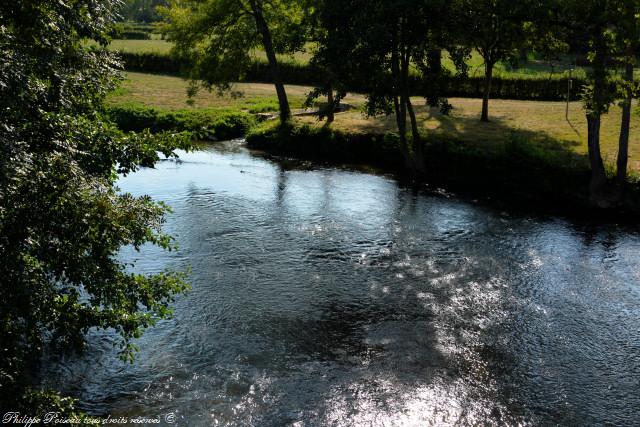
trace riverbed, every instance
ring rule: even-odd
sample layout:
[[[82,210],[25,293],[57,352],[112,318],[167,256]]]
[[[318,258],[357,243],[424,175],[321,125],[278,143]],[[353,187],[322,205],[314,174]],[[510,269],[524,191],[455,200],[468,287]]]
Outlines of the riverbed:
[[[640,425],[640,233],[614,225],[599,226],[504,211],[446,193],[405,187],[389,177],[338,168],[277,161],[248,151],[240,140],[203,148],[120,179],[119,188],[135,195],[147,194],[173,207],[164,230],[176,238],[178,251],[165,252],[152,248],[122,251],[121,260],[135,263],[135,271],[153,273],[167,269],[190,270],[191,291],[175,302],[175,317],[157,325],[136,342],[142,348],[134,365],[121,362],[117,357],[110,332],[91,332],[86,356],[63,359],[44,367],[45,384],[62,384],[65,391],[78,398],[81,409],[95,415],[156,417],[183,426],[416,426],[439,425]]]

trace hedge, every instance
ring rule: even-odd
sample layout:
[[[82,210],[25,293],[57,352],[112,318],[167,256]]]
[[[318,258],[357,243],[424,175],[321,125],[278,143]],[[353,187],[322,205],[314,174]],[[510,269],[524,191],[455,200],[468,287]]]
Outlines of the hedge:
[[[119,36],[120,39],[131,40],[150,40],[151,38],[151,33],[145,31],[131,30],[125,30],[120,33]]]
[[[189,110],[167,111],[136,105],[126,105],[122,106],[111,106],[107,108],[107,115],[123,131],[139,132],[148,129],[154,132],[168,131],[177,132],[190,131],[196,139],[211,139],[226,140],[244,136],[255,123],[255,119],[252,115],[242,112],[219,110]]]
[[[498,99],[532,100],[541,101],[566,101],[568,82],[567,77],[537,78],[505,78],[495,77],[492,82],[492,91],[491,98]],[[125,69],[131,71],[171,74],[179,74],[182,66],[170,56],[165,54],[147,52],[143,53],[133,53],[123,52],[119,53],[125,64]],[[481,98],[483,94],[484,77],[464,77],[450,76],[441,78],[441,94],[448,97]],[[311,65],[291,62],[282,62],[280,65],[283,81],[288,84],[305,85],[313,86],[317,84],[321,73]],[[270,71],[267,63],[263,61],[256,61],[249,68],[240,81],[266,83],[271,82]],[[571,94],[571,100],[578,100],[580,96],[580,88],[586,84],[586,80],[574,79]],[[418,95],[426,93],[425,82],[415,76],[412,82],[413,92]],[[367,92],[365,87],[351,87],[353,92]]]

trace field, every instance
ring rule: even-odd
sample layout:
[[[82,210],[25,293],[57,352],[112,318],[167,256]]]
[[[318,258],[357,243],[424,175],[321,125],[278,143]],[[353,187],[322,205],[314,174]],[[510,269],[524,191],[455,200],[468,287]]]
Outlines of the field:
[[[569,60],[563,61],[556,61],[552,63],[532,59],[526,64],[522,64],[518,69],[513,69],[506,64],[498,63],[493,74],[497,77],[511,78],[547,78],[554,76],[567,74],[571,65]],[[170,42],[156,38],[152,40],[113,40],[109,47],[115,51],[138,53],[150,52],[168,54],[172,46]],[[307,64],[312,55],[313,45],[306,45],[305,51],[296,53],[292,55],[279,55],[280,60]],[[483,61],[481,56],[475,51],[468,62],[470,76],[480,76],[484,75]],[[445,67],[453,71],[455,67],[446,54],[442,60]],[[252,55],[257,59],[266,60],[266,56],[262,50],[255,50]],[[585,70],[578,67],[573,75],[577,77],[585,77]]]
[[[108,48],[114,51],[136,53],[152,53],[169,54],[172,46],[172,43],[159,39],[154,34],[154,39],[150,40],[113,40]],[[278,55],[279,60],[302,63],[308,63],[311,57],[311,49],[309,46],[306,51],[300,52],[290,55]],[[255,59],[266,61],[266,55],[262,50],[257,50],[252,53]]]
[[[507,141],[512,133],[522,135],[546,151],[586,153],[586,122],[581,103],[570,103],[569,108],[569,121],[565,119],[566,103],[499,100],[492,100],[490,106],[492,122],[487,125],[478,121],[482,101],[474,99],[449,99],[454,108],[450,116],[444,116],[436,110],[425,107],[423,100],[417,98],[413,100],[418,107],[420,123],[428,137],[440,137],[470,144],[476,144],[489,149]],[[273,86],[268,84],[237,84],[233,89],[243,94],[234,96],[201,91],[194,99],[193,106],[187,103],[187,84],[182,78],[136,73],[127,73],[121,88],[109,97],[108,103],[119,105],[126,104],[137,104],[168,110],[206,108],[235,109],[256,112],[277,109],[277,102]],[[336,116],[335,128],[351,132],[382,133],[396,130],[393,117],[365,118],[359,108],[365,101],[364,96],[350,94],[345,101],[357,108]],[[610,113],[604,117],[602,131],[603,155],[609,164],[613,164],[616,158],[619,126],[621,113],[619,107],[612,107]],[[630,148],[630,168],[640,173],[640,117],[633,115]],[[288,85],[287,90],[293,110],[301,108],[310,87]],[[298,117],[299,121],[312,124],[318,123],[314,117]]]

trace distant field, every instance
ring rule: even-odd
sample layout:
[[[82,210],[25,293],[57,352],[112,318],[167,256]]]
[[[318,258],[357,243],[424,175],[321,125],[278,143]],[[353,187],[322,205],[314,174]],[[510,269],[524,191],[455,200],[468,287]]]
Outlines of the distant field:
[[[450,116],[444,116],[436,110],[425,107],[422,99],[414,98],[421,124],[427,135],[441,136],[471,144],[480,144],[488,148],[507,142],[512,132],[519,134],[536,143],[545,150],[570,150],[582,154],[587,153],[586,138],[586,122],[581,102],[570,103],[569,123],[565,119],[565,102],[547,102],[492,100],[490,106],[492,122],[488,124],[480,123],[478,119],[481,111],[481,101],[476,99],[449,99],[454,108]],[[254,112],[277,109],[277,100],[273,84],[236,84],[234,90],[242,92],[242,96],[221,95],[204,91],[195,96],[193,106],[187,104],[187,84],[182,78],[136,73],[127,73],[121,88],[109,97],[109,104],[139,104],[169,110],[199,108],[230,108]],[[366,118],[356,109],[348,112],[337,114],[334,127],[350,132],[382,133],[396,130],[393,117]],[[603,154],[608,164],[613,164],[616,158],[619,127],[621,115],[619,107],[613,107],[610,113],[604,117],[602,131]],[[630,167],[640,173],[640,117],[633,115],[630,148]],[[291,106],[295,109],[300,109],[311,87],[288,85],[287,89]],[[362,95],[349,95],[344,101],[357,107],[364,103],[365,99]],[[296,120],[312,124],[319,122],[313,117],[303,117]]]
[[[172,44],[164,40],[158,39],[154,39],[152,40],[113,40],[109,47],[111,50],[118,51],[136,53],[144,53],[148,52],[168,54],[172,46]]]
[[[144,53],[148,52],[153,53],[169,54],[172,44],[172,43],[159,39],[154,39],[152,40],[113,40],[109,47],[111,50],[124,52],[137,53]],[[292,61],[302,63],[308,63],[312,55],[310,52],[298,52],[292,55],[279,55],[280,60]],[[257,59],[266,60],[266,54],[260,50],[256,50],[252,55]]]
[[[233,86],[233,93],[222,94],[202,90],[193,98],[193,105],[188,104],[187,90],[188,86],[187,82],[181,78],[169,76],[128,72],[120,88],[107,99],[109,104],[124,104],[131,103],[172,110],[194,108],[244,108],[248,109],[254,104],[271,100],[277,105],[277,99],[273,84],[245,83],[238,83]],[[292,108],[297,109],[302,108],[307,95],[311,91],[311,87],[287,85],[287,93]],[[358,97],[360,102],[364,102],[364,98]]]
[[[552,64],[542,61],[531,60],[517,69],[512,69],[507,65],[500,63],[496,65],[495,72],[496,77],[541,78],[565,74],[571,65],[568,63],[557,62]],[[150,52],[168,54],[171,48],[172,44],[164,40],[156,39],[154,40],[113,40],[110,45],[110,49],[117,51],[137,53]],[[480,76],[484,75],[484,70],[482,57],[478,53],[474,52],[468,63],[470,76]],[[313,46],[308,46],[305,52],[298,52],[292,55],[279,55],[281,60],[291,61],[301,63],[308,63],[312,55]],[[443,63],[445,67],[453,71],[454,66],[451,60],[445,55]],[[266,60],[266,56],[263,51],[257,50],[252,54],[258,59]],[[578,68],[573,75],[577,77],[584,77],[585,73],[583,68]]]

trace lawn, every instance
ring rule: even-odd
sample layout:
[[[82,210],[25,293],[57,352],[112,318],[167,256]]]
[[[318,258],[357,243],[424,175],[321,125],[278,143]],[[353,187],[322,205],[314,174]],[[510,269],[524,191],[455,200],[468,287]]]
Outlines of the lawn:
[[[150,74],[127,72],[120,88],[108,97],[108,103],[115,104],[124,104],[131,103],[171,110],[195,108],[245,108],[249,110],[251,106],[271,102],[274,106],[273,110],[277,110],[277,99],[273,85],[256,83],[238,83],[233,86],[233,93],[221,94],[214,91],[201,90],[193,99],[193,105],[189,105],[187,96],[188,82],[178,77]],[[307,95],[312,89],[304,86],[286,85],[287,93],[292,109],[298,109],[302,108]],[[364,102],[364,98],[358,97],[360,103]],[[350,98],[356,101],[356,96]]]
[[[547,150],[570,151],[582,154],[587,153],[586,138],[586,122],[581,103],[570,103],[569,108],[569,121],[565,119],[566,103],[501,100],[492,100],[490,106],[492,122],[487,124],[480,122],[481,100],[456,98],[448,100],[455,107],[449,116],[442,115],[439,111],[425,107],[422,99],[414,98],[421,125],[428,137],[439,137],[492,148],[509,140],[511,133],[520,134]],[[108,102],[112,104],[139,104],[169,110],[200,108],[229,108],[255,112],[277,109],[277,100],[273,85],[241,83],[233,87],[243,95],[220,94],[202,91],[195,97],[193,105],[187,103],[187,82],[177,77],[136,73],[127,73],[121,88],[109,97]],[[396,130],[393,117],[365,118],[358,107],[362,106],[366,99],[360,95],[350,95],[344,100],[357,108],[337,115],[334,128],[350,132],[383,133]],[[619,107],[613,107],[603,120],[602,133],[603,155],[609,164],[615,163],[621,114]],[[630,168],[640,173],[640,117],[633,115],[630,148]],[[310,87],[288,85],[287,90],[293,110],[301,108]],[[314,117],[298,117],[299,121],[312,124],[319,124]]]

